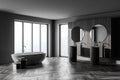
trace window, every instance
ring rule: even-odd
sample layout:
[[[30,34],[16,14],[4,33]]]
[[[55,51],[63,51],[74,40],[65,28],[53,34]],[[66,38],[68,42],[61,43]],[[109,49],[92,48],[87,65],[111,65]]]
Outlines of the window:
[[[28,23],[24,22],[24,53],[28,52],[32,52],[31,45],[32,47],[31,40],[32,42],[31,38],[32,36],[30,35],[32,35],[31,31],[32,27],[31,23]]]
[[[40,52],[40,24],[33,24],[33,52]]]
[[[68,56],[68,24],[61,24],[60,27],[60,56]]]
[[[41,52],[48,53],[46,52],[47,50],[47,25],[43,24],[41,24]]]
[[[15,38],[14,37],[15,49],[15,53],[21,53],[36,52],[42,52],[47,53],[47,32],[48,24],[43,24],[31,22],[19,21],[15,21],[14,24],[14,28],[15,34],[14,32]]]
[[[15,52],[20,53],[22,53],[22,22],[17,22],[19,21],[16,22],[15,20],[14,27],[15,25],[14,29],[15,31],[14,32],[15,36],[14,34],[15,38],[15,41],[14,39],[15,43]]]

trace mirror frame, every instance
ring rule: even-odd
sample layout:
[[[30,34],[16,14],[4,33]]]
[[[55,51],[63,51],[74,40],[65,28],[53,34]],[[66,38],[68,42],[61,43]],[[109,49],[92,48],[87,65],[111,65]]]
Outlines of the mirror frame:
[[[106,34],[107,33],[105,38],[101,41],[97,41],[97,43],[101,43],[105,41],[107,39],[108,33],[108,32],[105,26],[101,24],[97,24],[93,26],[90,30],[90,37],[92,42],[93,40],[92,41],[92,36],[91,32],[94,27],[95,27],[104,26],[102,27],[106,30]],[[94,40],[94,42],[95,42],[95,41]]]

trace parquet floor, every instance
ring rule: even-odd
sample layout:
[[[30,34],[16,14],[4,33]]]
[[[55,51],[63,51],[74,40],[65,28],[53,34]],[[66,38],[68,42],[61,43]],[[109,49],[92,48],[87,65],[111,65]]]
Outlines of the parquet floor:
[[[53,58],[47,58],[41,63],[43,64],[40,64],[32,66],[27,66],[27,69],[16,69],[16,65],[15,64],[3,65],[0,66],[0,80],[120,80],[120,66],[118,65],[114,66],[116,65],[111,66],[113,65],[91,65],[89,61],[83,61],[73,62],[69,62],[68,58],[64,58],[57,57]]]

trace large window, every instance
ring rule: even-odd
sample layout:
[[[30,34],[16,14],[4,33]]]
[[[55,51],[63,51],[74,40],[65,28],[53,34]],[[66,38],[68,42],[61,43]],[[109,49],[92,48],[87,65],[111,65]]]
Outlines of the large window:
[[[31,34],[32,29],[31,31],[32,27],[31,23],[28,23],[24,22],[24,53],[29,52],[33,51],[32,50],[31,48],[32,44],[31,43],[32,39],[31,41],[32,37],[31,39],[32,32]]]
[[[68,54],[68,24],[61,24],[60,27],[60,56],[66,56],[67,58]]]
[[[17,53],[21,53],[36,52],[42,52],[47,53],[47,30],[48,24],[43,24],[31,22],[19,21],[15,21],[14,24],[14,28],[15,34],[14,32],[15,37],[14,39],[15,47],[14,52]]]
[[[20,53],[22,53],[22,22],[16,22],[15,20],[14,27],[15,25],[14,30],[15,30],[14,34],[16,35],[14,35],[15,39],[15,52]]]
[[[46,52],[47,50],[47,46],[46,48],[47,44],[47,25],[43,24],[41,24],[41,52],[48,53]]]
[[[33,52],[40,52],[40,24],[33,24]]]

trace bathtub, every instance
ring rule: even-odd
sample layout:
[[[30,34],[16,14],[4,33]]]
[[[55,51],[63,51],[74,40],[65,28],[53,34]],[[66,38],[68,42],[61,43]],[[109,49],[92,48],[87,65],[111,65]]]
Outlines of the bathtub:
[[[33,53],[23,53],[11,54],[12,59],[15,64],[21,63],[20,62],[20,58],[22,58],[26,59],[26,65],[30,65],[37,64],[41,63],[45,58],[46,53],[45,55],[45,53],[35,52]]]

